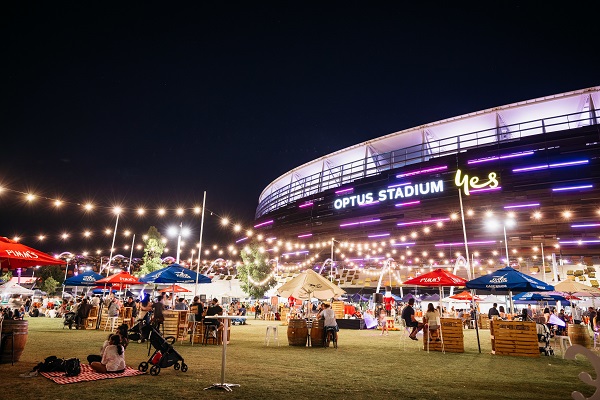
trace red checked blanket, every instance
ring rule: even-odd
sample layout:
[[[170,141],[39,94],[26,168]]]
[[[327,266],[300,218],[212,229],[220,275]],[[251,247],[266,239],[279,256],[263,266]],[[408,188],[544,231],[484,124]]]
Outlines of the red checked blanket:
[[[92,370],[90,366],[86,364],[81,364],[81,372],[78,376],[66,377],[64,372],[40,372],[41,375],[59,384],[66,384],[89,381],[136,376],[144,374],[143,372],[127,367],[123,373],[98,373]]]

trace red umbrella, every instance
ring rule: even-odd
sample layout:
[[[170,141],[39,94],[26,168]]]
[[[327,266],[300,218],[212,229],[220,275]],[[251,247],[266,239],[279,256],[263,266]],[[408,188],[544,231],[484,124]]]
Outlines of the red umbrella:
[[[481,299],[477,296],[473,296],[469,291],[466,290],[462,292],[452,296],[450,296],[450,298],[458,300],[468,301],[472,301],[474,299],[475,301],[479,301]]]
[[[162,293],[171,292],[171,293],[175,293],[190,292],[190,290],[184,288],[178,285],[173,285],[159,291]]]
[[[443,297],[442,286],[465,286],[467,281],[464,279],[446,271],[446,270],[440,268],[408,280],[403,283],[405,285],[439,287],[440,293],[440,302]]]
[[[120,273],[109,276],[105,278],[100,279],[95,283],[100,284],[112,284],[113,287],[117,286],[122,287],[128,285],[145,284],[142,282],[138,281],[138,279],[132,275],[126,272],[120,272]]]
[[[49,255],[5,237],[0,237],[0,267],[4,268],[13,269],[24,268],[33,266],[56,265],[66,265],[65,261],[53,257]]]

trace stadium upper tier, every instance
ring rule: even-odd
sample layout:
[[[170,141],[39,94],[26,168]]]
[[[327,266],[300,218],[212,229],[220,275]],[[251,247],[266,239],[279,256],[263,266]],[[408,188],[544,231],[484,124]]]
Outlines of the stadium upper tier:
[[[519,102],[446,119],[397,132],[361,143],[324,156],[304,164],[282,175],[269,184],[260,195],[255,218],[269,213],[302,198],[344,185],[359,179],[379,174],[384,171],[422,162],[459,152],[466,149],[488,146],[525,137],[597,124],[600,119],[600,111],[594,105],[600,105],[600,86]]]

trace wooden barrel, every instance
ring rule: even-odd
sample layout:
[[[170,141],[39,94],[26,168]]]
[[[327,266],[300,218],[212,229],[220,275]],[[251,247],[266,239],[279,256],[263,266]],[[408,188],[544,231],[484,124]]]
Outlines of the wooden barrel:
[[[314,347],[322,347],[324,343],[324,320],[321,319],[313,321],[311,329],[311,345]]]
[[[571,340],[572,344],[579,344],[587,348],[591,348],[591,342],[590,337],[588,333],[587,326],[578,324],[568,324],[568,335]]]
[[[25,347],[28,336],[28,320],[4,320],[2,326],[2,335],[12,333],[12,336],[5,337],[2,343],[0,358],[0,363],[11,363],[13,359],[12,356],[13,346],[14,344],[14,362],[18,362]]]
[[[306,346],[308,334],[308,330],[306,320],[302,319],[290,319],[287,332],[289,346]]]

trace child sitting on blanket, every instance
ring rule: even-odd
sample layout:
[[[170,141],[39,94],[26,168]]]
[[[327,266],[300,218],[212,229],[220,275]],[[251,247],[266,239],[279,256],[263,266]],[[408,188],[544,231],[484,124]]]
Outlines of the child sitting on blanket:
[[[109,345],[104,350],[101,362],[92,362],[90,365],[93,370],[100,373],[123,373],[126,367],[124,355],[124,348],[121,343],[121,336],[117,334],[111,336]]]

